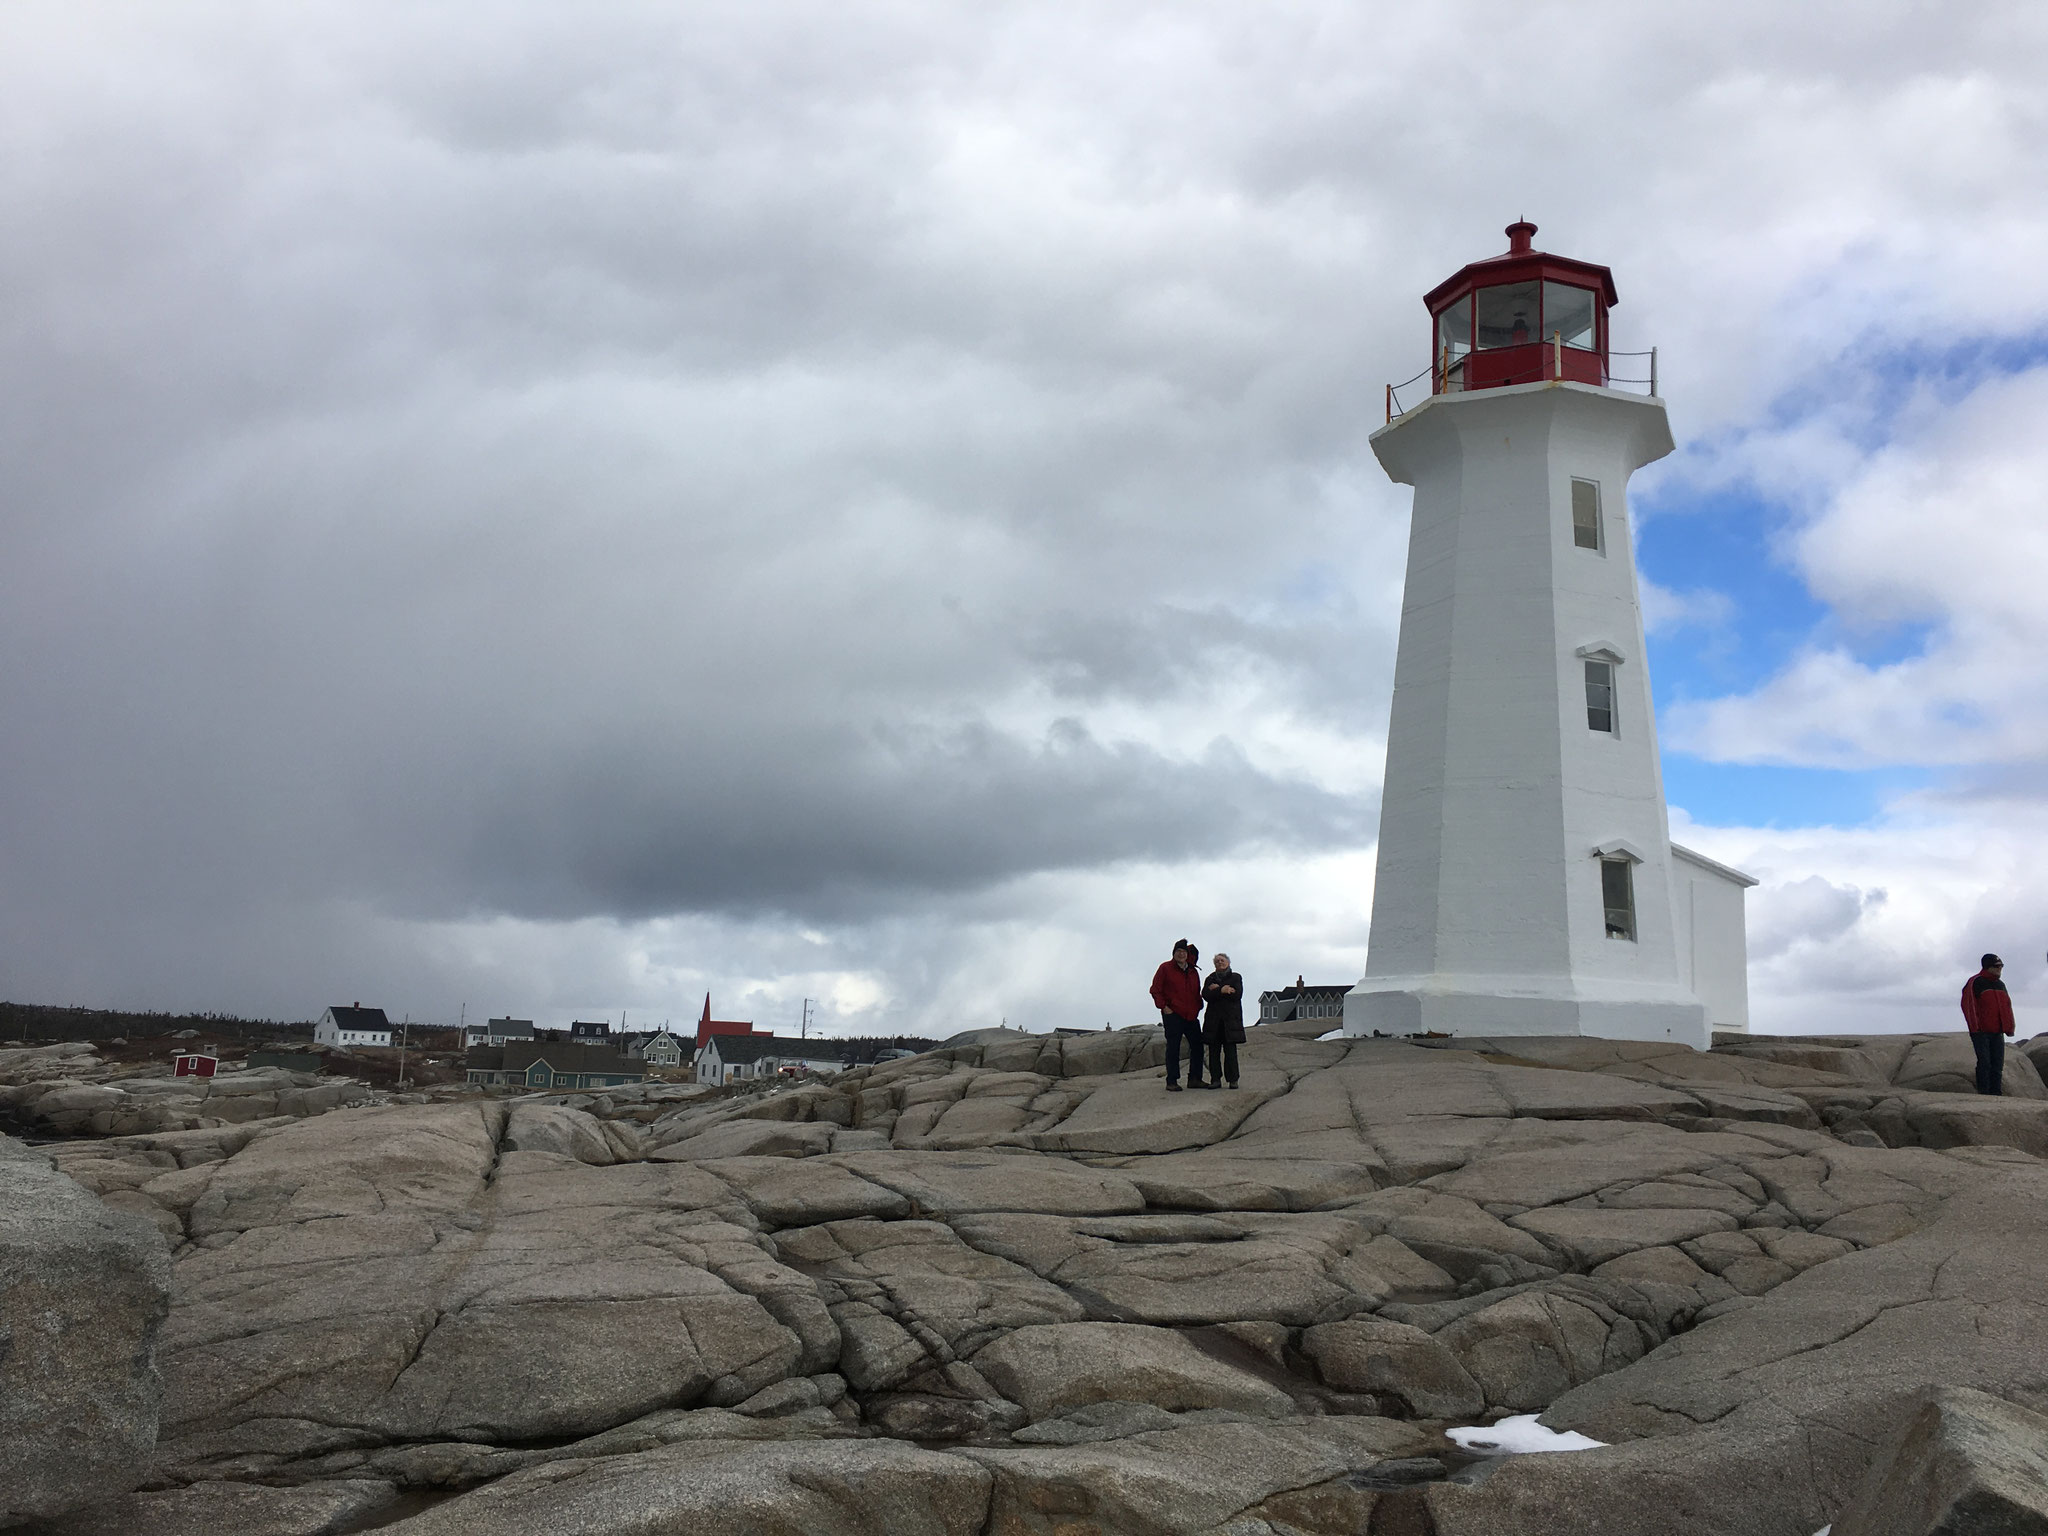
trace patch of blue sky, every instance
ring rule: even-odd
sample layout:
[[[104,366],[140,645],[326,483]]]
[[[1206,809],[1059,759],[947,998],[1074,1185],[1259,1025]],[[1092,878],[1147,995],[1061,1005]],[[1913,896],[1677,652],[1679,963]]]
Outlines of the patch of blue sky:
[[[2048,366],[2048,332],[2032,331],[2009,335],[1971,335],[1940,343],[1924,340],[1906,341],[1874,334],[1853,343],[1839,357],[1775,399],[1767,415],[1773,428],[1825,414],[1858,446],[1874,453],[1889,443],[1899,416],[1915,399],[1928,394],[1950,405],[1988,382]],[[1856,405],[1852,414],[1840,410],[1846,394]]]
[[[1866,666],[1879,667],[1923,652],[1932,627],[1923,622],[1848,626],[1812,592],[1782,551],[1800,513],[1765,487],[1742,481],[1705,485],[1673,477],[1660,483],[1643,505],[1636,555],[1647,578],[1679,594],[1708,590],[1726,599],[1710,622],[1682,622],[1648,641],[1656,706],[1661,716],[1677,703],[1747,692],[1763,685],[1806,649],[1841,650]],[[1847,349],[1829,370],[1832,384],[1813,380],[1778,397],[1759,430],[1782,431],[1822,411],[1866,453],[1887,445],[1902,413],[1917,396],[1955,400],[1995,378],[2048,366],[2048,334],[1968,337],[1945,345],[1865,343]],[[1908,764],[1861,770],[1715,762],[1680,752],[1665,758],[1667,800],[1703,823],[1781,826],[1861,826],[1882,815],[1892,798],[1932,783],[1931,770]],[[1845,385],[1856,398],[1853,422],[1840,419]]]
[[[1653,582],[1679,593],[1707,589],[1727,599],[1722,622],[1670,632],[1650,646],[1659,706],[1680,698],[1706,698],[1753,688],[1783,668],[1802,649],[1840,649],[1866,666],[1885,666],[1925,649],[1929,624],[1847,625],[1808,589],[1782,550],[1799,517],[1791,502],[1750,481],[1711,484],[1668,476],[1641,499],[1636,562]],[[1818,415],[1868,454],[1884,449],[1910,402],[1928,393],[1951,402],[1992,380],[2048,367],[2048,331],[2012,336],[1967,336],[1941,344],[1869,334],[1774,399],[1753,432],[1782,432]],[[1846,421],[1840,409],[1846,396],[1856,402]]]
[[[1934,770],[1911,767],[1847,770],[1711,762],[1683,753],[1667,753],[1662,760],[1667,804],[1705,825],[1768,827],[1783,830],[1807,827],[1849,828],[1869,825],[1881,819],[1893,800],[1934,783]]]
[[[1775,552],[1789,513],[1748,487],[1722,487],[1706,493],[1669,490],[1639,536],[1638,564],[1651,581],[1682,592],[1704,588],[1723,594],[1728,605],[1712,624],[1685,623],[1648,638],[1654,702],[1661,720],[1678,703],[1747,692],[1765,684],[1805,648],[1840,648],[1873,667],[1920,653],[1926,643],[1926,624],[1900,624],[1883,630],[1847,629]],[[1706,825],[1861,827],[1881,817],[1892,798],[1930,783],[1929,770],[1907,764],[1860,770],[1717,762],[1667,749],[1664,761],[1667,801]]]
[[[1784,507],[1745,487],[1721,487],[1704,492],[1672,487],[1659,498],[1657,514],[1640,528],[1636,553],[1640,570],[1654,583],[1680,593],[1706,589],[1728,600],[1724,613],[1711,624],[1685,623],[1652,636],[1648,645],[1658,709],[1680,700],[1711,698],[1755,688],[1780,671],[1802,649],[1839,649],[1868,666],[1882,666],[1923,652],[1931,626],[1918,620],[1879,627],[1846,625],[1808,589],[1799,572],[1777,554],[1791,515]]]

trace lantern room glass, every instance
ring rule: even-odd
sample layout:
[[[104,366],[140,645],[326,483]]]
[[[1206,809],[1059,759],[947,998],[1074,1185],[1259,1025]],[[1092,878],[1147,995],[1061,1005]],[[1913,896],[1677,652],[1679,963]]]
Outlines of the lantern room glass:
[[[1554,335],[1560,338],[1564,346],[1590,350],[1596,348],[1595,311],[1595,295],[1591,290],[1547,279],[1543,285],[1541,339],[1548,340]]]
[[[1540,284],[1534,281],[1479,288],[1476,293],[1476,344],[1479,349],[1495,349],[1527,344],[1540,339]]]
[[[1447,356],[1449,362],[1454,363],[1471,351],[1472,302],[1469,294],[1446,308],[1437,316],[1437,350],[1440,358]]]

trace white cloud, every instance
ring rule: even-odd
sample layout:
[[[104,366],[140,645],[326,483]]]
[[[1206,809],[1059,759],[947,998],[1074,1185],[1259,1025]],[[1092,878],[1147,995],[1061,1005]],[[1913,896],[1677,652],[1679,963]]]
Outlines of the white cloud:
[[[1639,577],[1639,587],[1645,627],[1650,635],[1671,634],[1685,629],[1716,630],[1727,625],[1735,617],[1735,604],[1726,593],[1707,588],[1676,590],[1662,586],[1646,577]]]
[[[1852,633],[1879,637],[1896,626],[1924,626],[1924,635],[1899,659],[1864,661],[1848,641],[1806,649],[1752,693],[1683,705],[1666,716],[1667,737],[1683,749],[1716,760],[1859,768],[1890,765],[1980,765],[2037,763],[2048,748],[2048,678],[2039,661],[2048,651],[2048,521],[2041,516],[2042,487],[2048,484],[2048,443],[2039,426],[2048,416],[2048,367],[1987,379],[1953,402],[1925,390],[1899,415],[1893,440],[1864,458],[1789,541],[1801,576]]]
[[[1761,879],[1749,898],[1752,1028],[1760,1032],[1831,1033],[1950,1030],[1962,1027],[1955,997],[1983,951],[1996,951],[2008,958],[2022,1037],[2048,1031],[2048,968],[2041,955],[2048,926],[2048,878],[2036,853],[2048,837],[2048,806],[2040,802],[1963,801],[1911,796],[1868,827],[1791,829],[1705,828],[1674,815],[1674,836]]]

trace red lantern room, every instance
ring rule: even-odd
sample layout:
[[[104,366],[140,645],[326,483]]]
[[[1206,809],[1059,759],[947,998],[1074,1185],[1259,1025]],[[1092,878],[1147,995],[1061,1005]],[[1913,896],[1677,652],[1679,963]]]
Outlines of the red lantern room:
[[[1609,268],[1532,249],[1536,225],[1520,220],[1506,227],[1511,246],[1506,254],[1468,265],[1424,297],[1434,328],[1432,373],[1434,393],[1457,392],[1560,379],[1600,386],[1609,384],[1608,314],[1618,298]]]

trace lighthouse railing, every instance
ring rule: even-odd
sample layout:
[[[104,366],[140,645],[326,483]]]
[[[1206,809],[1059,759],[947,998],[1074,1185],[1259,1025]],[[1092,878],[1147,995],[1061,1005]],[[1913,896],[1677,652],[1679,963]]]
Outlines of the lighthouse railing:
[[[1405,413],[1431,394],[1442,392],[1435,377],[1436,368],[1434,363],[1408,380],[1398,384],[1388,384],[1386,391],[1386,418],[1388,422]],[[1414,386],[1429,380],[1429,388],[1414,392]]]
[[[1583,349],[1567,349],[1556,332],[1547,340],[1527,348],[1537,355],[1530,365],[1475,386],[1467,380],[1467,370],[1474,357],[1486,354],[1469,352],[1453,356],[1447,347],[1426,368],[1406,381],[1385,386],[1386,421],[1390,422],[1410,411],[1432,395],[1568,379],[1567,353],[1572,357],[1599,356],[1601,387],[1654,396],[1658,394],[1658,350],[1590,354]]]

